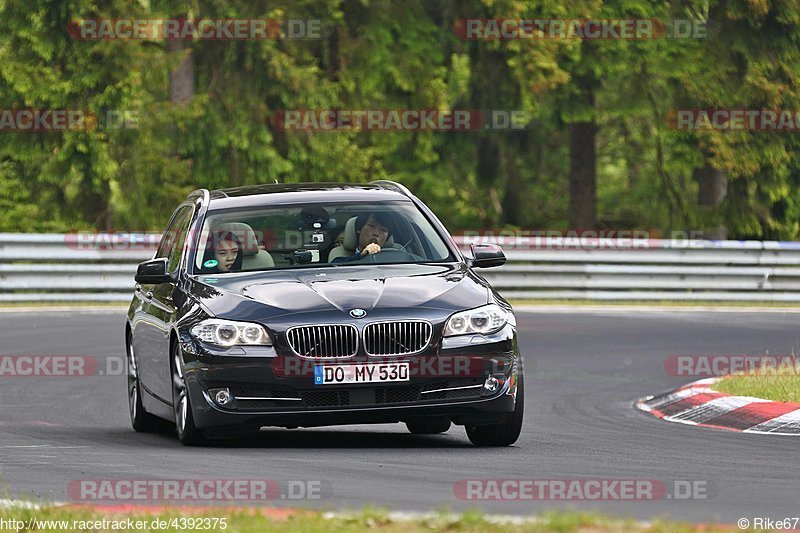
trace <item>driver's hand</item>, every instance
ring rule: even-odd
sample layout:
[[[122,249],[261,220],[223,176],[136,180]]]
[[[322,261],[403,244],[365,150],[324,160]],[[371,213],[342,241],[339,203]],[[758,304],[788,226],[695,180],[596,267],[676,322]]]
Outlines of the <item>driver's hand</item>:
[[[362,256],[367,255],[378,253],[381,251],[381,247],[376,243],[370,243],[362,250],[361,254]]]

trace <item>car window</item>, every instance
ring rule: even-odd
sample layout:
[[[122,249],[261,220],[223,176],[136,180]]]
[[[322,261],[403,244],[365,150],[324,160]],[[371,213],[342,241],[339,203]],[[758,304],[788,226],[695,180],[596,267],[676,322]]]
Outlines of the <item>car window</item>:
[[[171,273],[177,268],[190,219],[191,207],[187,206],[182,206],[176,210],[163,234],[156,253],[155,258],[168,258],[168,269]]]
[[[438,262],[454,260],[445,242],[425,215],[410,201],[368,203],[361,202],[303,205],[284,205],[234,210],[209,211],[198,239],[198,253],[193,265],[194,273],[269,270],[322,266],[369,265],[373,264]],[[361,220],[366,226],[370,216],[383,220],[391,227],[390,235],[380,235],[385,239],[383,249],[370,258],[352,259],[359,249],[359,235],[356,231],[356,222],[361,215],[366,218]],[[225,248],[234,242],[242,256],[236,268],[221,271],[213,253],[218,241],[226,241]]]
[[[169,272],[173,272],[179,268],[181,256],[183,250],[186,237],[191,218],[192,207],[186,206],[177,217],[173,233],[174,233],[173,242],[169,255],[168,268]]]
[[[167,258],[174,242],[174,234],[173,229],[178,220],[180,212],[186,207],[178,207],[172,215],[164,231],[163,232],[154,258]]]

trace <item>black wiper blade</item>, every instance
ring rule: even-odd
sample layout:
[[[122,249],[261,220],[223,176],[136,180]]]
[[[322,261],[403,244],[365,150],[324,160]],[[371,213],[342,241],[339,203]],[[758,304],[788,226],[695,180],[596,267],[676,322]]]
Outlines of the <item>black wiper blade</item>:
[[[326,263],[319,263],[317,264],[306,264],[283,266],[274,270],[300,269],[315,268],[327,268],[335,266],[334,264]]]

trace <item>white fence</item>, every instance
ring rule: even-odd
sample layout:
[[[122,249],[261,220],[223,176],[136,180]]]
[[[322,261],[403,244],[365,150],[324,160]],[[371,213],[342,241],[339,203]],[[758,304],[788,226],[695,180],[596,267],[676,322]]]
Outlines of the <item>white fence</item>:
[[[500,238],[491,241],[502,245],[508,259],[507,265],[480,271],[504,297],[538,299],[756,301],[800,302],[800,243],[747,241],[592,240]],[[160,235],[154,234],[93,234],[77,235],[0,233],[0,301],[130,301],[136,264],[151,257]],[[458,245],[469,248],[464,238],[457,238]]]
[[[637,240],[534,238],[498,239],[492,241],[502,245],[509,260],[504,267],[482,271],[483,275],[507,298],[616,300],[692,300],[729,301],[800,301],[800,243],[788,242],[678,240],[641,239]],[[465,246],[464,239],[458,239],[459,245]]]

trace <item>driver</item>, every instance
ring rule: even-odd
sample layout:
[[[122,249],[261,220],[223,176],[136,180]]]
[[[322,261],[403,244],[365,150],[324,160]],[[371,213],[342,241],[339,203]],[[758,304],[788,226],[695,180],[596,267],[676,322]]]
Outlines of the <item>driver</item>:
[[[360,215],[356,220],[355,227],[358,238],[358,245],[353,255],[334,258],[331,263],[355,261],[360,259],[369,255],[380,253],[384,244],[391,234],[394,224],[392,214],[383,212],[374,212]]]

